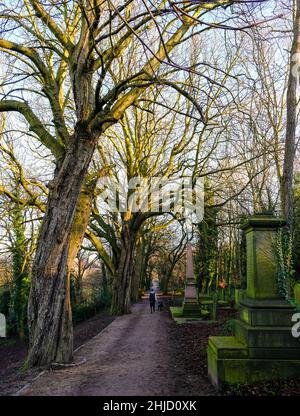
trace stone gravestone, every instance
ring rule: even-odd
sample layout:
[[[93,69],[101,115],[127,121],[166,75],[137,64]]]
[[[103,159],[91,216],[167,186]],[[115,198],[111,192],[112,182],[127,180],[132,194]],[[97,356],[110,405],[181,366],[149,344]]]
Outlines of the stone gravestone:
[[[229,337],[210,337],[208,345],[208,371],[211,382],[220,388],[225,384],[242,384],[300,375],[300,340],[292,336],[292,317],[296,310],[289,302],[281,299],[278,293],[275,251],[274,247],[278,230],[284,224],[283,220],[270,214],[262,214],[251,217],[243,227],[246,235],[247,247],[247,289],[244,297],[240,300],[239,313],[239,318],[236,322],[235,329],[235,336]]]
[[[4,315],[2,314],[0,314],[0,338],[5,338],[6,336],[6,319]]]
[[[296,283],[294,287],[294,295],[295,305],[297,310],[300,311],[300,283]]]

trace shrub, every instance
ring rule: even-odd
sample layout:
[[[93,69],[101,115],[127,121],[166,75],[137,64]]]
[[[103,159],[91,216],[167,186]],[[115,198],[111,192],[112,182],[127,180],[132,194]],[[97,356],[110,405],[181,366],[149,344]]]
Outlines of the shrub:
[[[97,291],[96,289],[92,298],[84,301],[79,304],[74,304],[72,308],[73,312],[73,320],[75,324],[85,320],[91,317],[96,314],[100,310],[109,307],[111,303],[111,294],[107,290],[99,289]]]
[[[141,299],[145,293],[144,289],[139,288],[138,291],[138,298]]]
[[[232,319],[225,321],[223,328],[222,329],[222,333],[223,331],[224,335],[232,335],[234,333],[235,325],[236,320]]]

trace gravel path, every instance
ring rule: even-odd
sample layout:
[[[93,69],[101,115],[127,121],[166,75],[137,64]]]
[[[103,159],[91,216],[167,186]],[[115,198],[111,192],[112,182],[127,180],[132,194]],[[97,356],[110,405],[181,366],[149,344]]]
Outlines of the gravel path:
[[[207,395],[214,394],[214,390],[205,382],[199,384],[199,380],[194,379],[193,375],[186,374],[185,368],[181,367],[178,358],[178,348],[172,334],[174,330],[174,324],[167,311],[157,312],[150,314],[149,305],[146,300],[133,306],[131,314],[119,317],[75,353],[75,362],[79,363],[86,360],[83,364],[75,367],[48,371],[30,386],[23,390],[21,394],[29,396],[35,395],[76,396],[84,395],[93,396],[115,396],[198,395]]]

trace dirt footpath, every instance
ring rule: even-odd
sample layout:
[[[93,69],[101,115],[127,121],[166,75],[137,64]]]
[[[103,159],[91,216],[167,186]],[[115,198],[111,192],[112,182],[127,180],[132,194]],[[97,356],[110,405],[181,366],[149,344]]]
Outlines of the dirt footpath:
[[[31,396],[36,395],[65,395],[78,396],[82,395],[97,396],[122,396],[191,395],[206,395],[215,394],[214,390],[204,379],[202,384],[198,377],[188,373],[179,359],[180,353],[174,337],[174,324],[167,311],[157,312],[150,314],[148,302],[145,301],[132,306],[132,314],[119,317],[115,320],[99,334],[75,353],[75,363],[84,363],[75,367],[48,371],[30,386],[21,392],[21,395]]]
[[[11,337],[4,341],[0,342],[0,396],[5,396],[12,395],[33,380],[42,371],[38,368],[30,369],[26,371],[21,370],[22,367],[27,354],[27,347],[26,343],[22,342],[17,338]],[[88,341],[113,321],[115,318],[104,310],[101,310],[92,317],[84,321],[77,324],[74,328],[74,346],[76,348]]]

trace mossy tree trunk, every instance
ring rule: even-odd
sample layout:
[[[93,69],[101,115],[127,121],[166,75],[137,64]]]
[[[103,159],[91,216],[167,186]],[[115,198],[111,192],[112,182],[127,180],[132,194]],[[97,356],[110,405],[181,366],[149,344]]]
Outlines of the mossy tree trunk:
[[[24,212],[22,212],[22,209],[17,203],[12,213],[12,245],[11,249],[13,266],[13,279],[12,302],[11,307],[16,326],[16,330],[20,338],[23,340],[26,334],[27,318],[27,309],[29,289],[30,280],[29,265],[29,255],[25,232]]]
[[[125,222],[122,227],[121,240],[121,245],[119,263],[113,281],[113,292],[111,310],[112,315],[121,315],[130,313],[131,305],[131,295],[134,266],[134,252],[136,243],[137,233],[133,228],[129,222]]]
[[[131,292],[131,300],[133,303],[138,301],[139,295],[139,289],[143,278],[144,270],[145,255],[144,250],[143,243],[141,239],[138,239],[135,250],[134,268],[133,271],[132,287]]]
[[[197,284],[201,293],[206,293],[211,285],[214,278],[215,266],[215,259],[218,258],[217,253],[217,247],[218,231],[216,223],[217,210],[208,206],[205,208],[204,219],[198,226],[199,235],[197,247],[196,265],[197,275]]]
[[[173,264],[169,264],[164,270],[165,273],[161,281],[161,287],[160,287],[163,293],[165,293],[167,292],[169,288],[169,284],[171,279],[174,268],[176,264],[177,263],[171,263]]]
[[[70,245],[70,238],[74,216],[81,189],[96,145],[96,137],[86,130],[86,126],[78,126],[61,166],[57,171],[54,178],[49,187],[50,188],[46,214],[44,219],[39,237],[32,273],[32,280],[29,305],[28,309],[30,342],[27,360],[27,365],[31,366],[48,364],[52,362],[71,362],[73,352],[73,333],[70,297],[70,273],[68,269],[73,261],[79,242],[74,240]]]

